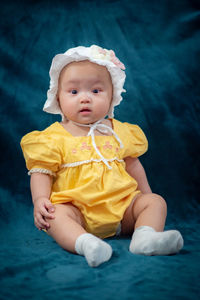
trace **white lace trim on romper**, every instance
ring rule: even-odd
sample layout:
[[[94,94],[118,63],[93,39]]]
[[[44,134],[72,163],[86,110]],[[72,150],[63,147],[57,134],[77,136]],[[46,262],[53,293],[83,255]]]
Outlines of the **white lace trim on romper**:
[[[30,175],[34,173],[41,173],[53,176],[57,177],[56,176],[56,174],[50,170],[46,169],[38,168],[35,168],[31,169],[28,173],[28,175]]]
[[[77,161],[79,162],[69,163],[61,165],[61,168],[70,167],[75,167],[80,165],[87,164],[91,162],[100,162],[104,160],[101,159],[90,159],[92,160]],[[108,162],[114,162],[112,161],[117,160],[119,162],[123,162],[124,160],[119,159],[116,157],[111,159],[105,160]],[[109,167],[111,168],[110,165]]]

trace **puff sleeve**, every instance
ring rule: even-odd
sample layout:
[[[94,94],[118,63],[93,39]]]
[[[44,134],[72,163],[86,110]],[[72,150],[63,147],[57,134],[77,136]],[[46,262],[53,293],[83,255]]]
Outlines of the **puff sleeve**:
[[[127,129],[127,133],[128,135],[126,139],[127,141],[127,147],[126,151],[125,156],[138,157],[145,153],[147,151],[148,147],[148,142],[146,137],[144,133],[141,128],[137,125],[135,125],[128,123],[124,123]]]
[[[36,131],[32,131],[34,132],[29,133],[23,137],[20,144],[21,146],[26,163],[26,166],[29,171],[29,176],[31,173],[38,172],[53,175],[58,171],[60,166],[62,162],[61,157],[61,152],[58,147],[56,142],[53,139],[53,138],[44,132]]]

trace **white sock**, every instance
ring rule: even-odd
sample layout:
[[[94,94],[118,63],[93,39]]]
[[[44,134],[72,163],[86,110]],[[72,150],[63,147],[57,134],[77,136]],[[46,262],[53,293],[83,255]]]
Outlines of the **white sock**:
[[[78,254],[81,255],[85,256],[86,259],[88,263],[91,267],[96,267],[110,259],[112,255],[112,250],[111,246],[99,238],[91,234],[87,233],[80,235],[77,239],[75,245],[75,249]]]
[[[130,252],[135,253],[133,254],[154,255],[165,255],[174,254],[180,251],[183,246],[183,239],[179,231],[175,230],[170,230],[163,232],[156,232],[152,227],[146,226],[141,226],[134,231],[131,242],[129,248]]]

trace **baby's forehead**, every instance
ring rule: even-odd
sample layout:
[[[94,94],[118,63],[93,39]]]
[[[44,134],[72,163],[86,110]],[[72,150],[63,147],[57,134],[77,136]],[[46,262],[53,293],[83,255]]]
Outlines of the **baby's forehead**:
[[[73,62],[72,62],[65,66],[62,70],[60,74],[60,79],[63,79],[69,81],[78,81],[82,80],[87,79],[91,81],[101,81],[103,82],[106,78],[110,77],[110,74],[106,67],[86,60],[83,61]]]

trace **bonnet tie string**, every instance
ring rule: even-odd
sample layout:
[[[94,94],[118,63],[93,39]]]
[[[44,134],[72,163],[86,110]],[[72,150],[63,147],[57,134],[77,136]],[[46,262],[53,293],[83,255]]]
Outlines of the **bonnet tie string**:
[[[101,158],[105,165],[110,169],[112,169],[112,168],[109,164],[107,160],[101,153],[97,147],[96,144],[95,140],[95,136],[94,131],[97,130],[100,132],[104,134],[108,133],[112,133],[120,145],[120,148],[123,148],[123,144],[118,136],[111,127],[108,126],[104,124],[101,124],[102,120],[100,120],[92,124],[83,124],[72,121],[75,125],[86,127],[89,127],[90,129],[87,135],[87,136],[91,136],[92,142],[92,144],[96,152]]]

